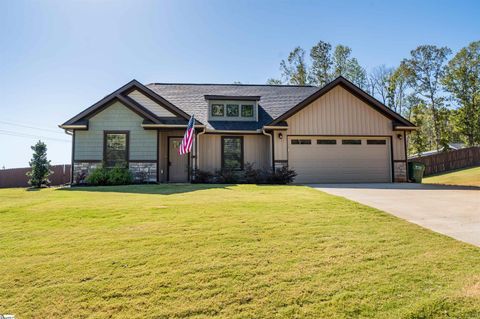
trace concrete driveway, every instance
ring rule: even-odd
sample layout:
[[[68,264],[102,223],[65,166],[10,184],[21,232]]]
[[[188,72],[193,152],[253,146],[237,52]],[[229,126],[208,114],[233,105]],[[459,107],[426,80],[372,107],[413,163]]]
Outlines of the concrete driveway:
[[[314,184],[309,186],[327,193],[343,197],[384,211],[432,230],[465,242],[480,246],[480,188],[456,186],[413,184],[400,184]]]

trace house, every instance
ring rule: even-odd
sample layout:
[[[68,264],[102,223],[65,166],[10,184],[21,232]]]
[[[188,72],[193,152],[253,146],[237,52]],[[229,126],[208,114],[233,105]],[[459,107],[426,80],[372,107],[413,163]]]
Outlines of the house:
[[[245,163],[251,163],[258,168],[275,169],[286,165],[297,172],[296,182],[301,183],[392,182],[407,181],[407,159],[406,154],[408,133],[416,128],[413,124],[378,101],[344,78],[339,77],[323,87],[282,85],[203,84],[154,83],[145,85],[133,80],[59,126],[73,135],[72,156],[73,183],[102,163],[108,166],[126,164],[138,180],[156,182],[188,182],[194,169],[213,172],[222,169],[243,170]],[[195,114],[195,145],[191,154],[182,156],[177,151],[191,114]]]
[[[445,151],[455,150],[459,150],[467,147],[467,144],[463,143],[448,143],[446,149],[444,148],[446,147],[442,147],[438,150],[432,150],[419,153],[413,154],[409,157],[410,159],[427,156],[434,155],[441,153]]]

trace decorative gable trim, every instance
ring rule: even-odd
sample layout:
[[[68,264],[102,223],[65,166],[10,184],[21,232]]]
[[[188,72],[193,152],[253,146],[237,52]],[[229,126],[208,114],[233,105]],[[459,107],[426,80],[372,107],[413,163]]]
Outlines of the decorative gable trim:
[[[78,122],[86,121],[109,106],[118,101],[145,119],[154,123],[162,124],[165,117],[163,116],[158,116],[142,105],[127,95],[136,90],[141,93],[157,104],[181,119],[188,121],[191,115],[189,115],[166,100],[137,81],[133,80],[123,86],[94,104],[88,108],[59,126],[66,129],[74,125],[79,125]]]
[[[406,127],[415,128],[415,125],[397,113],[393,111],[382,103],[340,75],[334,80],[323,87],[274,120],[266,126],[274,126],[289,118],[313,102],[327,93],[335,87],[339,85],[374,109],[390,119]]]

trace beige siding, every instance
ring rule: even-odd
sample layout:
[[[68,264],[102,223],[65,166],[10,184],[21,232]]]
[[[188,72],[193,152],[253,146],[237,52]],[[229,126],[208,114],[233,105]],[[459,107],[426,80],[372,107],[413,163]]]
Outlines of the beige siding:
[[[337,86],[330,91],[307,106],[303,109],[286,120],[288,124],[288,130],[283,132],[283,140],[278,136],[281,131],[274,131],[274,156],[278,166],[290,157],[286,136],[298,135],[333,136],[384,136],[392,140],[392,159],[388,159],[389,163],[392,160],[396,162],[394,166],[396,180],[401,180],[400,175],[405,175],[404,168],[400,171],[397,167],[403,163],[397,162],[406,160],[404,140],[405,138],[405,132],[401,131],[393,131],[392,124],[392,120],[388,118],[340,86]]]
[[[75,149],[74,160],[103,160],[103,142],[105,130],[125,130],[130,132],[129,149],[130,160],[156,160],[157,155],[156,138],[156,131],[146,130],[140,127],[144,119],[132,111],[118,101],[104,110],[92,117],[89,121],[89,129],[84,131],[79,130],[75,132]]]
[[[405,160],[404,143],[404,132],[400,131],[392,131],[392,120],[386,117],[340,86],[337,86],[329,92],[310,104],[287,120],[288,125],[288,129],[285,134],[292,135],[342,135],[365,136],[373,135],[386,136],[392,136],[393,156],[393,160]],[[287,160],[287,146],[286,139],[278,139],[278,130],[275,134],[275,160]],[[398,133],[402,136],[402,140],[397,137]]]
[[[273,132],[274,136],[274,160],[277,161],[283,161],[287,160],[287,142],[286,144],[287,136],[287,132],[284,130],[277,130]],[[282,139],[279,138],[279,134],[282,134]]]
[[[170,112],[160,105],[151,99],[140,92],[136,90],[135,90],[128,94],[128,96],[143,106],[147,107],[148,109],[153,110],[156,115],[162,117],[175,117],[175,115]]]
[[[287,120],[289,135],[330,135],[334,134],[339,135],[392,135],[392,121],[384,116],[340,86],[337,86],[329,92],[313,102],[302,110]]]
[[[201,170],[213,172],[217,170],[221,169],[221,136],[227,136],[229,135],[211,134],[204,134],[199,136],[199,156],[198,161],[199,169]],[[268,137],[264,135],[243,135],[244,139],[244,162],[252,163],[259,168],[266,168],[270,166],[269,161],[269,149],[270,145]]]
[[[393,145],[393,159],[396,160],[406,160],[404,138],[406,138],[405,133],[404,131],[393,131],[393,139],[392,137]],[[400,140],[398,137],[399,134],[402,138]]]

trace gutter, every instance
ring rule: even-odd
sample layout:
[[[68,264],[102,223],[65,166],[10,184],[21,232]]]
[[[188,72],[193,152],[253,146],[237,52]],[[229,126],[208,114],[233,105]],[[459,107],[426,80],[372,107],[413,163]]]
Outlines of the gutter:
[[[263,126],[263,129],[274,130],[287,130],[288,128],[288,126],[269,126],[265,125],[267,126]]]
[[[394,130],[417,130],[420,128],[413,126],[394,126]]]
[[[87,125],[59,125],[58,127],[66,130],[71,129],[86,129],[88,128]]]
[[[188,126],[185,124],[186,125],[168,124],[141,124],[142,127],[147,128],[185,128]],[[193,127],[198,128],[205,128],[205,125],[196,125]]]

